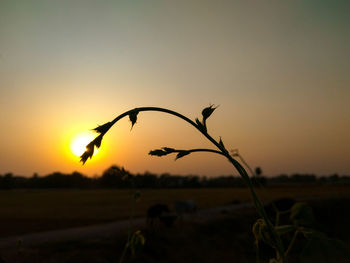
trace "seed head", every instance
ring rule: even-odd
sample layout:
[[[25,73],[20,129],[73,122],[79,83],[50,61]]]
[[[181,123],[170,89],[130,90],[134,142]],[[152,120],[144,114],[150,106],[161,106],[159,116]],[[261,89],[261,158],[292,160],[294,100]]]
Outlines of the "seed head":
[[[94,151],[94,141],[91,141],[86,147],[86,149],[84,153],[79,157],[81,158],[80,160],[84,165],[88,158],[90,158],[91,159],[93,155]]]
[[[159,156],[160,157],[168,154],[167,152],[161,149],[157,149],[155,150],[151,150],[149,153],[149,155],[155,156]]]
[[[205,108],[205,109],[202,110],[203,122],[205,125],[205,122],[211,115],[217,107],[214,107],[214,105],[210,105],[210,106]]]
[[[91,159],[93,155],[94,151],[94,149],[95,145],[98,149],[101,145],[102,139],[103,138],[103,134],[100,134],[86,146],[86,150],[85,151],[80,157],[81,158],[80,160],[84,165],[88,158],[90,158]]]
[[[108,122],[104,124],[99,126],[94,129],[93,130],[99,133],[104,134],[112,127],[113,123],[112,122]]]
[[[132,129],[134,125],[137,121],[137,116],[139,112],[136,110],[134,110],[130,112],[129,116],[129,120],[130,120],[132,124],[131,129]]]

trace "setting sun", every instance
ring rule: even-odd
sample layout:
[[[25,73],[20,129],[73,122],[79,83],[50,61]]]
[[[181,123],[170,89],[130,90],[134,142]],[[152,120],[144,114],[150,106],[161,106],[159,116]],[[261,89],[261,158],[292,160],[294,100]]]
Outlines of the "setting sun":
[[[81,134],[77,136],[73,138],[73,139],[70,146],[71,152],[78,157],[82,155],[86,149],[86,145],[95,138],[94,137],[94,136],[90,134]],[[94,156],[98,151],[98,149],[95,148],[94,152]]]

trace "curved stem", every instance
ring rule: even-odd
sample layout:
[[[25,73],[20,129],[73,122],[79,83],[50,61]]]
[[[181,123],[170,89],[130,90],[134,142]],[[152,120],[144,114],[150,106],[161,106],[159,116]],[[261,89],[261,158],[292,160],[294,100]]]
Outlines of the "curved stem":
[[[197,148],[199,149],[191,149],[187,150],[179,149],[173,149],[175,150],[171,153],[187,152],[189,153],[200,152],[209,152],[222,155],[225,156],[222,152],[217,150],[211,149],[201,148]]]
[[[111,123],[111,127],[112,126],[117,122],[123,118],[135,112],[139,113],[140,112],[148,111],[152,111],[168,113],[168,114],[176,116],[182,119],[194,127],[202,133],[208,139],[224,153],[228,153],[226,149],[223,147],[217,142],[206,132],[200,129],[196,123],[187,117],[177,112],[168,109],[157,107],[139,107],[125,112],[116,117]]]
[[[248,174],[241,164],[233,158],[222,144],[218,142],[209,135],[206,130],[201,129],[195,122],[183,115],[174,111],[168,109],[157,107],[140,107],[128,111],[116,117],[111,123],[109,128],[121,119],[131,114],[146,111],[151,111],[162,112],[179,117],[188,123],[193,126],[200,132],[221,151],[217,151],[208,149],[193,149],[196,151],[208,151],[218,153],[225,156],[237,170],[249,188],[257,211],[259,214],[265,221],[268,226],[269,231],[272,236],[276,242],[277,256],[279,258],[285,263],[285,254],[282,242],[280,238],[274,229],[274,227],[268,217],[266,213],[263,205],[256,193],[253,186]]]
[[[188,150],[184,150],[190,152],[190,153],[195,152],[209,152],[218,154],[223,155],[225,155],[221,152],[216,150],[210,149],[192,149]],[[177,149],[176,151],[178,151]],[[179,151],[181,151],[180,149]]]
[[[112,125],[113,125],[121,119],[127,116],[131,113],[136,112],[151,111],[155,111],[167,113],[178,117],[184,120],[193,126],[198,129],[198,128],[195,122],[185,116],[174,111],[163,108],[157,107],[138,107],[140,108],[135,108],[131,110],[127,111],[122,114],[118,116],[112,121]]]

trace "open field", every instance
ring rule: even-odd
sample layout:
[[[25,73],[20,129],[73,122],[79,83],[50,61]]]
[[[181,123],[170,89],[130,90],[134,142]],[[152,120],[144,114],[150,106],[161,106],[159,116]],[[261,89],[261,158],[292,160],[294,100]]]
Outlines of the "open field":
[[[101,189],[99,190],[13,190],[0,192],[0,222],[1,226],[0,237],[40,231],[87,225],[113,221],[130,217],[133,191],[127,190],[109,190]],[[196,201],[200,209],[230,204],[235,201],[246,202],[251,201],[248,189],[244,188],[213,188],[209,189],[161,189],[157,190],[147,189],[140,190],[141,197],[135,204],[135,216],[145,216],[148,207],[155,203],[167,203],[172,210],[172,201],[190,199]],[[350,197],[350,186],[299,186],[292,187],[257,189],[258,194],[264,202],[283,197],[304,198],[309,199],[335,197]]]
[[[217,262],[229,262],[244,263],[255,262],[256,252],[254,244],[254,239],[251,228],[258,216],[253,208],[235,210],[228,212],[222,213],[206,221],[199,221],[195,218],[184,222],[177,222],[170,229],[160,225],[154,228],[140,228],[146,240],[145,246],[132,258],[126,262],[139,262],[146,263],[167,262],[171,263],[198,262],[206,263]],[[54,242],[44,242],[36,245],[19,247],[15,246],[0,250],[1,257],[8,263],[21,263],[44,262],[59,263],[66,262],[83,263],[119,262],[127,237],[125,231],[118,234],[105,236],[68,239]],[[342,240],[347,248],[350,249],[350,229],[348,225],[349,220],[350,198],[335,198],[310,201],[316,221],[315,228],[325,233],[328,237]],[[306,261],[300,261],[306,240],[301,234],[290,254],[289,263],[312,262],[349,262],[350,260],[338,254],[332,254],[332,258],[324,261],[325,256],[317,247],[316,258]],[[272,251],[265,247],[260,253],[261,263],[268,263],[267,257]]]

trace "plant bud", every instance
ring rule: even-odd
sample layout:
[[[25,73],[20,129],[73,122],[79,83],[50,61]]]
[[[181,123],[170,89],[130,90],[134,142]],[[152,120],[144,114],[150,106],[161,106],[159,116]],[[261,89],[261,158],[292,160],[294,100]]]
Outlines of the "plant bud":
[[[211,106],[204,108],[206,109],[203,109],[202,113],[203,119],[203,123],[205,123],[206,119],[208,119],[217,107],[214,107],[214,105],[209,105]]]
[[[130,120],[132,124],[131,129],[132,129],[134,125],[137,121],[137,116],[139,112],[136,110],[134,110],[130,112],[129,116],[129,120]]]

